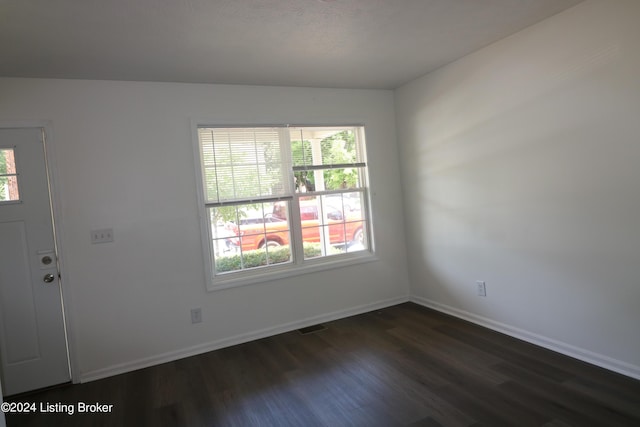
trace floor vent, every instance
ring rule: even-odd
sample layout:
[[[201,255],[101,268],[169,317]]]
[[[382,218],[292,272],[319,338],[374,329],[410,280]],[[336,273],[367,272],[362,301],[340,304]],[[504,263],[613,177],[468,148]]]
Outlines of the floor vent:
[[[320,331],[327,329],[324,325],[320,324],[316,324],[318,325],[314,325],[307,327],[299,329],[297,330],[300,334],[304,335]]]

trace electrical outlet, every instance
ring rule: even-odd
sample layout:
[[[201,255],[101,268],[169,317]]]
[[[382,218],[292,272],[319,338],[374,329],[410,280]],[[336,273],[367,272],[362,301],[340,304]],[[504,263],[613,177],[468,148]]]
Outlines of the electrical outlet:
[[[91,243],[94,244],[110,242],[113,242],[114,239],[113,234],[113,228],[107,229],[91,230]]]
[[[202,321],[202,315],[201,308],[193,308],[195,309],[191,309],[191,322],[192,324],[201,323]]]
[[[486,297],[486,285],[484,281],[476,281],[477,289],[477,295],[480,296]]]

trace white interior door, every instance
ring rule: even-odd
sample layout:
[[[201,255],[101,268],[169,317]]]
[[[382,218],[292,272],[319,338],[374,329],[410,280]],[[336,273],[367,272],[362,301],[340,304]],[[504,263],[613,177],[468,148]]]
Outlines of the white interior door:
[[[70,381],[70,371],[55,244],[42,129],[38,128],[20,129],[0,129],[0,352],[3,394],[6,396]]]

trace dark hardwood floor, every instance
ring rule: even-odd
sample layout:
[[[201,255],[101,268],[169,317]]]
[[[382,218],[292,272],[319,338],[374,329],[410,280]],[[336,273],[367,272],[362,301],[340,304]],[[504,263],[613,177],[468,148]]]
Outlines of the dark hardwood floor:
[[[640,426],[640,382],[581,362],[411,303],[324,324],[327,329],[305,335],[292,332],[85,384],[67,386],[22,396],[11,401],[74,405],[75,415],[49,413],[7,414],[7,426],[368,426]],[[112,413],[103,414],[77,414],[78,402],[113,405]]]

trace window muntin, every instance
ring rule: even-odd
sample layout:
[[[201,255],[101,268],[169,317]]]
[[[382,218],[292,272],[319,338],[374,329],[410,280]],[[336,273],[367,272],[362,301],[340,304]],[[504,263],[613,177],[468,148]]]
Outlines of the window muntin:
[[[198,127],[199,149],[204,200],[209,226],[209,247],[211,254],[213,276],[225,280],[236,277],[244,271],[273,267],[293,269],[304,266],[306,262],[347,258],[356,252],[365,253],[369,251],[369,222],[366,208],[367,188],[366,164],[364,153],[364,129],[360,127],[261,127],[253,128],[207,127]]]
[[[16,167],[15,152],[13,148],[0,148],[0,203],[7,202],[19,201],[20,199],[18,184],[18,175]]]

